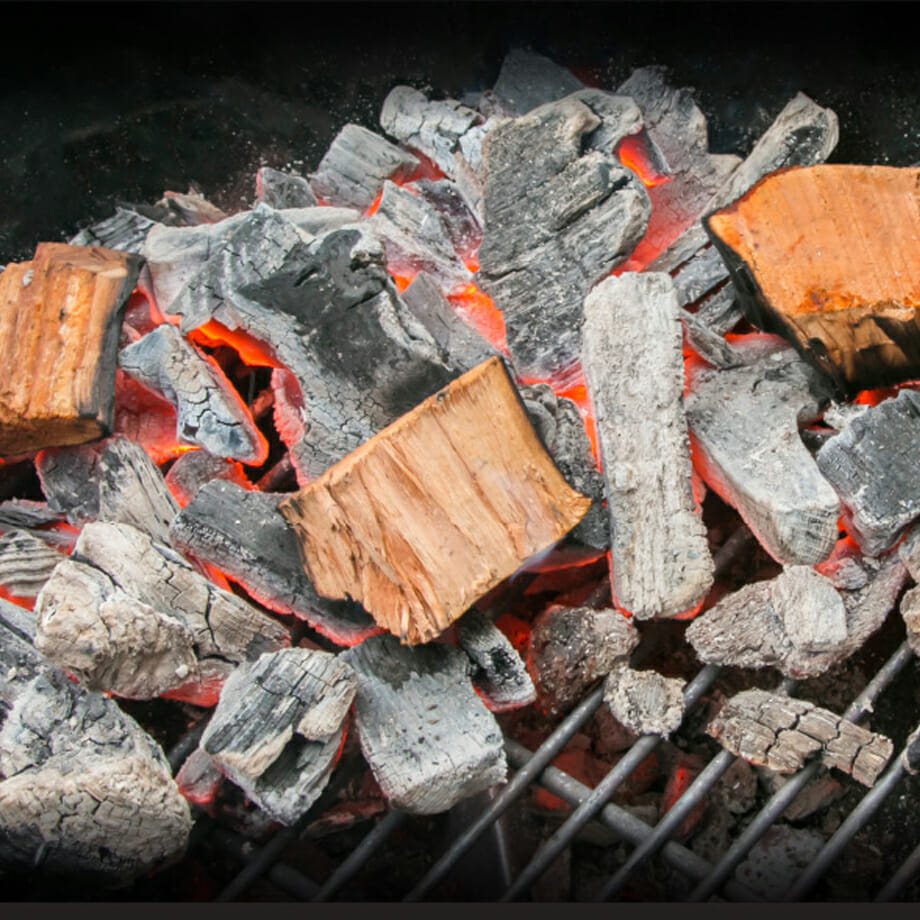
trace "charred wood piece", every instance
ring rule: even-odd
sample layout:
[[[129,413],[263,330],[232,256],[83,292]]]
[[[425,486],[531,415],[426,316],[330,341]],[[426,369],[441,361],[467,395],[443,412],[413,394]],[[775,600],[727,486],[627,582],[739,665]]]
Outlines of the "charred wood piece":
[[[468,259],[478,250],[482,237],[482,227],[478,218],[468,205],[457,184],[447,179],[432,180],[428,179],[420,179],[404,187],[416,194],[440,215],[454,251],[462,258]]]
[[[117,207],[113,216],[85,228],[68,241],[71,246],[97,246],[129,253],[136,255],[140,253],[147,235],[156,222],[132,210]]]
[[[569,71],[548,58],[527,49],[515,48],[509,51],[503,60],[497,80],[490,93],[493,105],[497,104],[501,113],[510,116],[523,115],[544,104],[554,102],[572,93],[585,88],[583,83]]]
[[[226,459],[216,457],[205,450],[193,450],[181,454],[172,465],[165,477],[166,484],[181,507],[185,507],[192,501],[203,486],[214,480],[224,480],[244,489],[252,489],[252,485],[247,478],[240,464]],[[174,535],[170,524],[170,539]]]
[[[807,652],[820,652],[831,651],[847,639],[847,619],[846,610],[842,597],[828,578],[808,566],[788,566],[775,580],[772,587],[771,601],[775,612],[783,622],[787,635],[795,648]]]
[[[724,286],[701,300],[694,315],[698,322],[702,323],[713,332],[722,335],[732,330],[742,318],[743,314],[737,300],[733,285],[728,281]]]
[[[668,678],[653,670],[634,670],[623,663],[612,670],[604,680],[604,702],[618,722],[637,735],[650,734],[668,736],[678,729],[683,719],[684,711],[683,680]]]
[[[213,763],[210,757],[200,747],[193,750],[184,761],[175,778],[182,795],[187,801],[205,809],[214,802],[224,781],[224,776]]]
[[[728,279],[729,273],[724,261],[717,248],[711,245],[706,245],[691,259],[679,268],[673,275],[675,287],[680,305],[684,307],[692,306]]]
[[[727,370],[744,364],[744,358],[722,335],[714,331],[692,314],[681,308],[680,315],[684,328],[686,338],[693,350],[711,366],[720,370]]]
[[[907,639],[915,654],[920,655],[920,588],[915,587],[905,593],[899,606],[900,612],[906,627]]]
[[[20,530],[13,530],[0,537],[0,587],[14,597],[27,599],[36,597],[58,563],[64,559],[64,555],[32,532]]]
[[[259,169],[256,175],[256,204],[264,204],[276,209],[301,208],[315,207],[318,203],[315,195],[307,179],[301,176],[280,171],[267,166]]]
[[[905,538],[898,546],[898,555],[908,570],[914,582],[920,583],[920,526],[912,525]],[[2,526],[3,514],[4,503],[0,508],[0,526]]]
[[[177,221],[180,225],[195,226],[220,222],[228,216],[225,212],[207,200],[201,192],[193,187],[186,193],[180,193],[166,190],[163,197],[156,205],[165,208]]]

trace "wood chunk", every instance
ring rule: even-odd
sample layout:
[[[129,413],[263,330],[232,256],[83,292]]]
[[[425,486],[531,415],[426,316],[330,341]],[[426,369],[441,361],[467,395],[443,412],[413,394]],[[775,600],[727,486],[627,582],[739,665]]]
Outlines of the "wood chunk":
[[[830,651],[847,639],[846,609],[842,598],[829,579],[808,566],[789,566],[773,581],[771,599],[775,613],[783,622],[787,635],[795,648],[808,652],[819,652]]]
[[[183,797],[189,802],[205,809],[214,802],[224,781],[224,776],[214,765],[208,755],[199,746],[188,756],[177,773],[175,779]]]
[[[266,654],[237,668],[225,684],[217,707],[199,743],[214,765],[245,791],[248,797],[277,820],[290,826],[306,812],[326,786],[344,738],[344,724],[356,690],[356,675],[342,657],[316,650],[293,648]]]
[[[472,683],[490,711],[497,712],[523,707],[535,701],[536,692],[524,662],[509,640],[490,618],[473,608],[457,621],[457,634],[458,644],[469,657],[473,666]]]
[[[624,663],[613,669],[607,676],[604,683],[604,702],[614,717],[623,725],[638,735],[655,734],[667,737],[679,728],[684,716],[683,680],[668,678],[653,670],[634,670]]]
[[[818,468],[836,491],[842,504],[847,529],[866,554],[878,555],[893,546],[904,531],[920,514],[920,488],[917,484],[916,458],[920,452],[920,394],[912,390],[901,390],[895,398],[887,399],[856,417],[840,432],[827,440],[816,456]]]
[[[625,260],[646,231],[651,206],[645,187],[635,174],[606,152],[581,150],[584,139],[602,123],[586,104],[569,97],[493,127],[483,144],[484,220],[477,281],[504,314],[509,350],[519,373],[541,379],[559,376],[579,360],[582,305],[591,287]]]
[[[187,193],[180,193],[172,191],[165,191],[163,197],[156,205],[166,208],[179,224],[187,226],[193,226],[216,223],[226,219],[228,215],[219,208],[207,200],[200,190],[192,186]]]
[[[725,285],[701,300],[694,315],[698,321],[704,323],[707,328],[718,334],[723,335],[733,329],[742,318],[743,314],[738,304],[733,285],[728,281]]]
[[[197,351],[174,326],[164,323],[121,351],[118,365],[136,380],[162,394],[176,406],[178,414],[177,438],[183,442],[200,446],[214,455],[258,466],[264,463],[268,455],[268,443],[257,427],[239,395],[214,359]]]
[[[826,766],[839,769],[868,787],[873,785],[893,753],[893,744],[887,737],[867,730],[809,702],[776,695],[757,689],[742,692],[730,698],[706,731],[728,750],[755,765],[764,766],[783,774],[797,772],[813,754],[820,752]]]
[[[447,179],[432,180],[428,179],[420,179],[405,186],[409,190],[416,193],[439,214],[450,240],[454,251],[465,260],[469,260],[478,250],[482,237],[482,228],[478,217],[469,207],[458,185]]]
[[[685,404],[696,469],[711,488],[736,509],[766,550],[782,564],[814,564],[828,557],[835,543],[840,510],[837,495],[823,476],[798,435],[798,427],[817,418],[831,395],[823,379],[786,344],[767,336],[750,336],[732,343],[745,364],[725,371],[699,367],[690,372],[690,385]]]
[[[9,594],[19,598],[27,599],[36,597],[41,588],[50,576],[56,565],[65,558],[62,553],[31,532],[20,530],[13,530],[0,537],[0,587]]]
[[[898,546],[898,554],[901,560],[907,568],[914,582],[920,583],[920,525],[915,524],[910,527],[904,539]],[[2,526],[3,512],[4,503],[0,508],[0,526]]]
[[[311,627],[339,644],[353,645],[380,630],[367,613],[355,602],[331,600],[319,596],[303,569],[295,533],[278,509],[285,496],[245,490],[230,482],[218,480],[203,486],[190,504],[176,515],[170,530],[171,540],[179,550],[220,569],[227,577],[241,585],[258,602],[279,613],[295,615],[307,621]]]
[[[532,557],[561,539],[585,514],[591,502],[568,487],[533,431],[502,361],[495,357],[473,369],[402,417],[281,505],[281,511],[296,530],[307,573],[322,596],[360,601],[380,625],[410,644],[426,642],[438,635],[483,595]]]
[[[166,484],[181,507],[187,506],[195,497],[200,489],[209,482],[219,479],[228,481],[247,490],[253,488],[239,463],[217,457],[204,450],[193,450],[181,454],[172,465],[165,477]],[[170,539],[172,540],[172,524],[170,524]]]
[[[320,201],[339,207],[352,207],[363,211],[369,208],[381,191],[386,180],[398,181],[409,177],[419,166],[419,160],[410,153],[394,145],[378,134],[356,124],[350,123],[344,126],[332,142],[315,172],[309,178],[311,188]]]
[[[503,113],[514,116],[523,115],[544,104],[556,101],[576,91],[584,89],[584,84],[569,71],[546,57],[524,48],[512,48],[503,60],[498,77],[491,91],[493,101],[498,102]]]
[[[51,509],[64,511],[71,523],[77,526],[96,520],[130,524],[162,542],[168,542],[168,528],[179,507],[167,488],[161,472],[140,446],[126,439],[117,437],[98,444],[45,450],[36,457],[36,468]]]
[[[583,366],[598,433],[610,521],[613,588],[618,603],[640,619],[675,616],[696,607],[712,585],[713,569],[705,528],[693,495],[692,472],[686,421],[681,398],[684,387],[681,329],[673,283],[666,274],[629,274],[604,280],[584,301]]]
[[[576,99],[588,106],[600,120],[600,124],[586,139],[588,148],[607,153],[616,153],[622,141],[627,138],[632,138],[654,162],[661,174],[658,178],[664,179],[670,172],[663,154],[657,147],[644,130],[641,111],[634,100],[626,96],[618,95],[597,89],[582,89],[573,94]]]
[[[356,671],[358,684],[355,706],[356,725],[365,758],[390,805],[417,815],[442,813],[462,800],[505,780],[507,768],[500,727],[473,689],[468,678],[469,661],[462,651],[437,643],[413,648],[402,646],[395,637],[384,635],[372,637],[341,655]]]
[[[905,593],[899,605],[899,609],[905,625],[909,644],[914,653],[920,655],[920,588],[914,587]]]
[[[734,204],[706,217],[705,228],[726,260],[747,317],[761,328],[780,333],[795,345],[809,361],[829,375],[841,396],[855,394],[858,390],[912,379],[920,370],[920,325],[916,305],[918,292],[911,284],[920,266],[910,241],[920,232],[917,189],[920,169],[836,164],[788,170],[765,178]]]
[[[687,342],[698,355],[711,366],[720,370],[725,370],[743,365],[745,363],[742,355],[721,335],[712,330],[694,315],[681,308],[680,317],[682,321]]]
[[[70,245],[83,247],[94,246],[136,254],[140,253],[147,235],[156,222],[135,211],[116,206],[115,214],[82,230],[69,240]]]
[[[301,176],[284,172],[266,166],[260,168],[256,174],[256,204],[265,204],[276,209],[317,207],[318,202],[307,179]]]
[[[0,529],[5,531],[18,528],[29,530],[40,528],[47,525],[52,525],[62,522],[66,516],[61,512],[50,508],[47,503],[15,498],[0,502]]]
[[[632,621],[616,610],[610,609],[595,610],[589,607],[569,608],[555,606],[545,611],[533,624],[527,656],[527,665],[535,685],[540,706],[551,713],[564,713],[582,699],[586,690],[596,681],[626,661],[639,642],[639,635]]]
[[[121,319],[141,264],[133,255],[101,248],[42,242],[30,262],[9,264],[0,276],[0,359],[9,372],[0,386],[0,456],[22,454],[50,446],[82,443],[103,436],[111,430],[114,404],[114,374]]]

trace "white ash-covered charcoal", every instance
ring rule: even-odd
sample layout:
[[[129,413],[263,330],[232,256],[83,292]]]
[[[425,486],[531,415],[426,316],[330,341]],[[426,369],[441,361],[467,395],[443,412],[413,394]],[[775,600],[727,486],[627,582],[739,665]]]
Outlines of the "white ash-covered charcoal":
[[[345,723],[356,689],[355,673],[342,657],[317,650],[294,648],[266,654],[237,668],[224,685],[218,705],[198,745],[217,768],[242,789],[260,808],[285,825],[293,824],[310,808],[328,782],[344,737]]]
[[[636,138],[640,136],[659,166],[666,169],[663,155],[643,131],[642,114],[637,104],[631,98],[597,89],[581,89],[574,93],[574,97],[589,107],[602,122],[586,139],[587,148],[613,154],[621,141],[628,137]]]
[[[33,646],[36,630],[35,615],[30,611],[0,597],[0,726],[5,719],[7,714],[33,678],[47,670],[48,664]]]
[[[472,275],[455,250],[446,226],[439,213],[421,197],[387,180],[384,185],[378,210],[368,219],[368,226],[385,244],[388,270],[397,275],[410,276],[422,270],[431,275],[446,293],[457,293],[467,288],[472,282]]]
[[[447,179],[420,179],[404,187],[415,192],[440,215],[454,250],[461,258],[469,258],[477,251],[482,239],[482,227],[477,215],[471,210],[457,184]]]
[[[795,648],[808,652],[819,652],[832,651],[847,639],[847,624],[846,609],[841,595],[827,577],[807,566],[794,565],[786,567],[773,583],[771,601],[775,612],[783,622],[787,635]]]
[[[680,314],[687,341],[696,353],[713,367],[721,370],[725,370],[739,366],[745,363],[742,355],[720,334],[714,331],[696,317],[681,307]]]
[[[456,623],[458,644],[469,657],[473,665],[472,683],[491,711],[503,711],[525,706],[535,701],[536,692],[523,660],[505,635],[488,616],[475,609],[470,609]]]
[[[690,393],[685,397],[686,415],[694,448],[694,463],[708,486],[735,508],[767,551],[782,564],[815,564],[827,558],[835,545],[840,508],[838,498],[799,436],[798,427],[818,418],[831,395],[827,382],[783,341],[774,337],[755,335],[733,343],[736,352],[747,364],[725,370],[697,367],[690,372]]]
[[[190,504],[177,515],[171,529],[171,539],[179,550],[220,569],[227,577],[243,586],[247,592],[261,604],[279,613],[297,615],[319,632],[340,644],[353,645],[379,630],[369,614],[354,601],[339,601],[320,597],[304,572],[294,531],[278,510],[279,503],[287,496],[245,490],[229,481],[217,480],[203,486]]]
[[[156,222],[135,211],[116,206],[115,214],[110,217],[84,228],[68,241],[70,245],[83,246],[100,246],[139,255],[149,232]]]
[[[498,106],[500,113],[512,116],[524,115],[542,104],[556,101],[586,87],[568,70],[550,59],[531,50],[522,48],[512,48],[503,60],[498,77],[490,93],[490,103]]]
[[[614,668],[606,677],[604,683],[604,702],[614,717],[624,726],[638,735],[653,734],[668,736],[679,728],[684,714],[683,680],[668,678],[653,670],[634,670],[624,663]]]
[[[899,610],[905,625],[907,639],[914,653],[920,655],[920,588],[914,587],[905,593],[900,603]]]
[[[844,430],[829,439],[816,455],[818,467],[840,497],[848,530],[866,554],[878,555],[891,547],[903,532],[920,514],[920,488],[917,484],[916,462],[920,452],[920,393],[905,389],[894,398],[886,399],[851,421]]]
[[[570,533],[570,538],[588,546],[606,550],[610,547],[609,519],[604,504],[604,479],[597,465],[580,411],[572,400],[558,396],[547,383],[518,387],[526,411],[541,440],[565,479],[574,489],[592,500],[592,504],[586,515]]]
[[[540,705],[549,712],[562,713],[575,705],[593,683],[627,660],[639,641],[639,634],[632,621],[614,609],[595,609],[588,607],[569,608],[557,606],[544,611],[533,624],[527,656],[527,665],[536,689]]]
[[[219,479],[231,482],[245,489],[253,488],[239,463],[212,455],[207,450],[191,450],[180,455],[171,466],[165,477],[165,482],[180,506],[184,507],[190,503],[202,487],[209,482]]]
[[[703,298],[699,303],[694,316],[709,329],[718,334],[723,335],[732,330],[742,318],[743,314],[737,300],[736,293],[731,282],[727,282],[724,286]]]
[[[180,193],[172,191],[165,191],[162,199],[157,202],[158,206],[166,209],[180,225],[194,226],[217,223],[229,216],[214,204],[208,201],[201,191],[193,186],[187,193]]]
[[[35,598],[58,563],[66,557],[61,552],[32,532],[21,530],[12,530],[0,537],[0,587],[10,594],[18,598]]]
[[[177,410],[177,438],[183,442],[204,448],[215,456],[238,460],[251,465],[261,465],[268,457],[268,443],[257,427],[239,395],[214,359],[197,351],[172,324],[164,323],[121,351],[119,355],[119,366],[134,379],[163,395],[175,405]]]
[[[319,200],[334,206],[356,208],[363,211],[370,207],[380,193],[386,180],[400,181],[409,177],[419,166],[419,160],[409,152],[393,144],[380,135],[356,124],[350,123],[345,125],[333,140],[314,173],[309,176],[310,186]]]
[[[594,410],[605,481],[611,538],[612,586],[618,603],[640,619],[673,617],[692,609],[705,597],[713,581],[713,564],[702,519],[693,494],[690,449],[683,406],[684,370],[679,310],[672,280],[664,273],[628,274],[603,280],[585,299],[582,358],[588,393]]]
[[[652,208],[645,187],[634,172],[621,165],[611,154],[581,149],[585,138],[602,123],[589,107],[573,97],[545,105],[525,116],[500,123],[491,130],[483,144],[484,211],[483,240],[478,253],[480,268],[477,278],[480,287],[492,297],[504,316],[510,352],[519,373],[544,379],[562,374],[580,358],[580,329],[584,299],[593,285],[624,261],[644,234]]]
[[[728,278],[728,270],[718,250],[713,245],[706,245],[694,257],[679,267],[673,275],[675,287],[680,305],[684,307],[690,307]]]
[[[812,755],[819,753],[825,765],[845,772],[864,785],[872,787],[893,753],[893,744],[887,737],[870,731],[809,702],[754,689],[739,693],[729,699],[707,728],[707,732],[729,751],[757,766],[765,766],[782,774],[796,773]]]
[[[341,655],[357,673],[356,724],[362,751],[382,791],[392,805],[414,814],[432,814],[444,812],[460,801],[505,780],[507,769],[500,726],[473,689],[469,679],[470,661],[459,649],[435,643],[414,647],[403,646],[394,635],[375,636]]]
[[[317,199],[307,179],[301,176],[265,166],[260,168],[256,174],[256,204],[265,204],[275,209],[304,208],[317,206]]]
[[[31,530],[41,528],[48,525],[54,525],[64,521],[66,517],[63,512],[50,508],[47,502],[41,502],[25,499],[14,499],[0,501],[0,531],[7,531],[11,529],[20,529]]]
[[[214,802],[224,781],[224,776],[213,763],[208,754],[198,747],[191,752],[176,774],[175,779],[183,797],[189,802],[200,807],[206,807]]]
[[[73,447],[50,449],[40,452],[36,459],[36,467],[43,490],[51,509],[64,511],[71,523],[77,526],[96,520],[129,524],[142,530],[160,542],[168,542],[168,528],[179,507],[166,485],[162,474],[142,447],[124,438],[117,437],[101,442]]]
[[[920,524],[914,524],[909,529],[904,539],[898,546],[898,555],[908,570],[914,582],[920,583]],[[0,526],[2,526],[3,516],[4,503],[0,507]]]

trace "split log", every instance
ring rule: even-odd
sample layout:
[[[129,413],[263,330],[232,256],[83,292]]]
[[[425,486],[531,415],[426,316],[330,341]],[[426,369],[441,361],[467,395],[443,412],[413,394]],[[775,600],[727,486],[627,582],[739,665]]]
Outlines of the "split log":
[[[469,661],[460,650],[436,643],[414,648],[403,647],[394,636],[375,636],[341,655],[355,670],[358,684],[354,710],[362,752],[383,792],[392,805],[414,814],[432,814],[444,812],[460,801],[505,780],[507,770],[500,727],[471,686],[468,676]]]
[[[541,379],[559,376],[579,360],[580,328],[584,299],[593,285],[624,261],[645,232],[651,208],[648,195],[640,179],[611,155],[596,151],[582,152],[582,142],[602,122],[587,105],[572,98],[543,106],[526,116],[504,122],[491,129],[483,145],[484,219],[478,283],[504,314],[509,350],[519,373]]]
[[[215,711],[199,744],[217,768],[242,789],[250,799],[279,822],[293,825],[313,804],[327,784],[344,740],[345,721],[356,690],[356,675],[342,657],[316,650],[294,648],[266,654],[237,668],[225,684]]]
[[[533,679],[540,706],[550,713],[563,713],[579,702],[592,684],[626,661],[639,642],[639,634],[632,621],[616,610],[606,609],[550,607],[533,624],[527,656],[528,669]]]
[[[903,389],[895,398],[887,399],[856,417],[840,432],[827,440],[816,456],[818,468],[836,491],[842,503],[846,528],[867,555],[878,555],[891,547],[911,523],[920,516],[920,486],[917,482],[916,464],[920,451],[920,393]]]
[[[310,186],[319,200],[335,206],[356,208],[363,211],[369,208],[381,191],[386,180],[400,181],[409,177],[419,166],[419,160],[409,152],[394,145],[378,134],[356,124],[349,123],[345,125],[334,139],[321,160],[317,169],[309,178]]]
[[[65,558],[61,552],[31,532],[20,530],[13,530],[0,537],[0,587],[9,594],[18,598],[28,599],[35,598],[57,564]]]
[[[0,455],[22,454],[50,446],[85,443],[111,431],[114,405],[114,378],[121,318],[141,266],[136,256],[97,247],[82,247],[45,243],[39,245],[31,262],[10,263],[0,276],[0,358],[8,371],[0,388]]]
[[[165,477],[165,483],[181,507],[185,507],[192,501],[203,486],[214,480],[224,480],[247,490],[253,488],[239,463],[217,457],[204,450],[193,450],[181,454],[172,465]],[[174,518],[170,526],[170,540],[173,539]]]
[[[426,642],[438,635],[476,601],[530,558],[560,540],[585,514],[591,502],[569,488],[535,435],[503,363],[495,357],[472,370],[398,420],[279,506],[296,531],[307,573],[322,596],[359,600],[380,625],[410,644]]]
[[[268,443],[257,427],[242,400],[215,360],[200,353],[171,324],[163,324],[124,349],[119,354],[119,366],[137,381],[161,393],[175,405],[178,413],[177,438],[184,442],[202,447],[215,456],[238,460],[256,466],[263,464],[268,457]]]
[[[494,712],[504,711],[529,705],[537,699],[535,689],[524,662],[507,637],[489,618],[475,609],[471,609],[457,621],[457,638],[459,647],[468,655],[473,666],[472,683],[489,709]]]
[[[63,510],[72,524],[79,526],[89,521],[105,521],[130,524],[162,542],[168,542],[168,528],[179,507],[166,485],[162,474],[141,446],[123,438],[114,438],[97,444],[45,450],[36,457],[36,469],[51,510]]]
[[[798,772],[812,755],[819,753],[826,766],[841,770],[866,786],[872,787],[893,753],[893,744],[887,737],[870,731],[812,703],[773,694],[757,689],[740,692],[730,699],[708,727],[707,732],[729,751],[754,765],[765,766],[782,774]]]
[[[584,89],[584,84],[569,71],[548,58],[527,49],[513,48],[506,54],[491,93],[493,103],[497,102],[503,114],[514,116],[523,115],[544,104],[554,102],[576,91]]]
[[[675,616],[694,608],[705,596],[713,581],[713,565],[702,518],[693,496],[691,459],[682,399],[684,374],[678,306],[671,279],[665,274],[627,274],[605,280],[591,292],[584,304],[583,365],[590,399],[594,410],[606,487],[611,539],[612,587],[616,601],[640,619]]]
[[[814,564],[828,557],[836,539],[840,509],[837,495],[823,476],[798,435],[798,426],[817,419],[831,394],[823,378],[782,341],[764,336],[752,336],[734,341],[735,351],[746,364],[723,371],[700,367],[690,371],[690,389],[684,402],[696,467],[708,486],[735,508],[767,551],[782,564]]]
[[[298,175],[283,172],[266,166],[259,169],[256,175],[256,204],[265,204],[276,209],[316,207],[318,203],[315,195],[306,178]]]
[[[114,215],[83,229],[68,241],[70,245],[83,247],[94,246],[136,254],[140,253],[147,235],[156,222],[133,210],[117,207]]]
[[[171,540],[179,550],[220,569],[223,574],[240,585],[261,604],[279,613],[298,616],[319,632],[339,644],[353,645],[380,630],[367,613],[355,602],[330,600],[319,596],[304,571],[294,530],[280,513],[279,506],[285,496],[245,490],[230,482],[219,480],[207,484],[200,489],[192,502],[175,517],[170,532]]]
[[[667,737],[679,728],[684,716],[684,681],[666,677],[653,670],[634,670],[624,663],[614,668],[606,677],[604,683],[604,702],[614,717],[625,727],[638,735],[655,734]]]

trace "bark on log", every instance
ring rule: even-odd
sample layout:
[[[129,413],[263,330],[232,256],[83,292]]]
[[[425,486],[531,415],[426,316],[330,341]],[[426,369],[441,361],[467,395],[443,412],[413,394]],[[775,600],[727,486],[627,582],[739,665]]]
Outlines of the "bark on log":
[[[156,222],[132,210],[117,207],[114,215],[83,229],[69,240],[69,245],[85,247],[94,246],[136,254],[140,253],[147,235]]]
[[[355,703],[356,724],[363,754],[383,792],[392,805],[414,814],[432,814],[446,811],[465,798],[504,781],[507,772],[500,727],[473,689],[468,677],[469,661],[461,651],[438,643],[410,649],[401,645],[395,637],[385,635],[372,637],[341,656],[356,670],[358,685]]]
[[[624,726],[638,735],[655,734],[667,737],[679,728],[684,716],[684,681],[666,677],[653,670],[634,670],[624,663],[611,670],[604,682],[604,702],[614,717]]]
[[[702,520],[693,495],[691,459],[682,399],[684,376],[678,306],[672,283],[666,274],[629,274],[603,281],[590,293],[584,305],[583,364],[588,392],[594,410],[606,487],[611,538],[612,588],[616,601],[640,619],[674,616],[695,608],[712,585],[713,565]]]
[[[416,407],[280,506],[283,514],[295,528],[307,573],[322,596],[359,600],[380,625],[410,644],[426,642],[438,635],[478,599],[532,557],[561,539],[585,514],[591,502],[567,486],[532,429],[503,363],[497,358],[483,363]]]
[[[64,557],[62,553],[34,534],[23,530],[13,530],[0,537],[0,587],[15,597],[27,599],[36,597],[56,566]]]
[[[256,174],[256,204],[265,204],[276,209],[301,208],[315,207],[318,203],[307,179],[301,176],[283,172],[266,166],[259,169]]]
[[[141,266],[136,256],[99,247],[80,247],[54,243],[41,243],[30,262],[10,263],[0,276],[0,358],[8,373],[0,387],[0,456],[22,454],[50,446],[82,443],[103,436],[111,430],[114,405],[114,378],[121,318]]]

